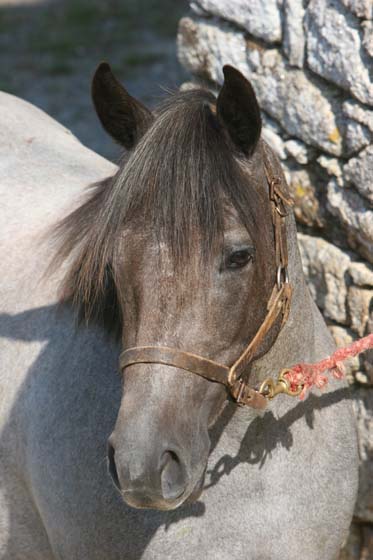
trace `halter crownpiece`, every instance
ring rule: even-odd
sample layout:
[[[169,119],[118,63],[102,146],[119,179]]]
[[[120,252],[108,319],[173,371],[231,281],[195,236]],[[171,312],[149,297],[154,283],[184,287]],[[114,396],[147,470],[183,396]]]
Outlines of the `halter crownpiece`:
[[[273,290],[267,305],[267,313],[265,318],[254,337],[236,361],[229,367],[198,355],[173,348],[158,346],[142,346],[130,348],[123,351],[120,357],[120,369],[122,373],[129,366],[140,363],[156,363],[171,366],[194,373],[208,380],[225,385],[233,399],[240,405],[246,405],[255,408],[262,409],[266,407],[268,400],[280,393],[285,393],[292,396],[298,395],[303,388],[292,390],[289,382],[284,375],[285,369],[281,374],[276,384],[271,378],[264,381],[259,390],[250,387],[247,381],[242,378],[244,372],[253,360],[266,336],[278,319],[281,319],[280,331],[289,316],[292,291],[288,275],[288,257],[286,227],[286,218],[288,214],[288,210],[293,204],[279,177],[275,176],[271,173],[268,159],[264,150],[265,162],[265,172],[268,184],[274,234],[276,266],[276,276]]]

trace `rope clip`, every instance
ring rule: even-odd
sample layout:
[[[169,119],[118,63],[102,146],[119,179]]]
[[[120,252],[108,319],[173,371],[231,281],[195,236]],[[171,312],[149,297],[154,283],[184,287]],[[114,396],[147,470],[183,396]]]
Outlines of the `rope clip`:
[[[279,394],[285,394],[294,397],[299,396],[303,388],[303,385],[299,385],[296,390],[291,390],[290,382],[286,379],[285,375],[291,370],[288,369],[283,369],[280,373],[276,382],[272,378],[268,378],[264,380],[260,387],[259,392],[268,399],[272,399]]]

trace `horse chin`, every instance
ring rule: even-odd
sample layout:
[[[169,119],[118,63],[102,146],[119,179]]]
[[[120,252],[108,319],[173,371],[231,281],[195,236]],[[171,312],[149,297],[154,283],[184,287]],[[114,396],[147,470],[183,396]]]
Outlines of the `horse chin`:
[[[156,499],[146,498],[135,493],[131,492],[122,492],[122,497],[125,503],[129,506],[136,509],[150,509],[160,511],[170,511],[178,508],[183,502],[183,498],[172,502]]]
[[[168,501],[153,497],[148,493],[145,496],[143,492],[129,491],[122,491],[121,494],[123,501],[129,506],[136,509],[151,509],[161,511],[171,511],[180,507],[184,504],[188,505],[196,502],[201,495],[203,490],[205,477],[205,471],[190,493],[187,491],[183,493],[180,497],[172,501]]]

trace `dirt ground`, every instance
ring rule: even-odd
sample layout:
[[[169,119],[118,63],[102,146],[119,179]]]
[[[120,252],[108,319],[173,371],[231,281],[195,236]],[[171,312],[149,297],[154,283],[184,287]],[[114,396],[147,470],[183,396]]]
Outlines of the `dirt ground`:
[[[85,144],[115,162],[120,150],[106,135],[95,116],[90,97],[90,81],[95,68],[100,60],[107,60],[132,95],[136,96],[149,106],[153,105],[165,94],[165,90],[176,89],[186,77],[177,60],[175,39],[178,21],[188,10],[188,0],[0,0],[0,89],[26,99],[41,108],[69,128]]]

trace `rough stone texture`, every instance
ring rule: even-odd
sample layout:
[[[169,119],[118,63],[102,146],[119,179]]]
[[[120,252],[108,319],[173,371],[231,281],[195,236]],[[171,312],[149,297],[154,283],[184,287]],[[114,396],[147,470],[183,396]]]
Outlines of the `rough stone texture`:
[[[202,10],[231,22],[235,23],[246,30],[251,34],[268,42],[276,42],[281,40],[282,33],[282,29],[279,5],[280,1],[276,0],[195,0],[192,4],[192,8]]]
[[[217,90],[223,80],[221,65],[228,62],[240,69],[252,82],[263,112],[263,136],[280,158],[295,201],[295,215],[299,224],[308,233],[299,233],[299,239],[304,268],[312,294],[328,322],[337,345],[344,346],[363,335],[373,332],[373,97],[371,78],[373,74],[372,0],[283,0],[281,10],[283,35],[281,44],[275,44],[257,31],[264,21],[250,22],[250,37],[243,32],[243,18],[248,17],[247,2],[240,16],[225,15],[221,10],[223,3],[231,13],[239,3],[215,0],[201,0],[197,3],[205,8],[199,18],[182,20],[179,35],[179,59],[190,72]],[[340,560],[369,560],[373,558],[373,404],[373,351],[348,361],[345,372],[355,391],[353,400],[358,422],[361,469],[360,491],[356,511],[357,524],[353,525],[349,539]],[[267,31],[272,32],[272,21]]]
[[[295,159],[287,158],[283,163],[286,178],[290,187],[295,203],[294,211],[298,222],[310,227],[323,227],[324,224],[325,214],[319,203],[317,191],[318,187],[323,186],[319,182],[320,178],[308,167],[306,168],[298,164]]]
[[[341,0],[341,3],[357,16],[361,18],[368,19],[373,19],[373,4],[371,0]]]
[[[300,234],[299,241],[303,265],[309,284],[312,296],[323,311],[325,316],[333,320],[342,324],[347,324],[347,311],[346,307],[347,289],[345,282],[345,276],[350,264],[350,258],[342,251],[336,247],[322,239]]]
[[[307,24],[307,61],[310,67],[315,73],[349,91],[363,103],[373,103],[373,84],[370,78],[367,55],[361,48],[362,41],[361,32],[358,20],[344,8],[334,0],[311,0],[306,12]]]
[[[365,287],[369,287],[373,288],[373,267],[363,262],[354,262],[350,264],[348,271],[355,285]]]
[[[345,137],[346,141],[346,147],[349,154],[352,154],[360,150],[370,144],[372,134],[368,128],[353,120],[347,120],[346,127]]]
[[[299,164],[307,164],[312,156],[308,147],[304,143],[300,141],[295,139],[290,139],[285,144],[285,148],[289,156],[293,157]]]
[[[340,188],[333,178],[328,185],[327,192],[328,208],[333,215],[337,218],[347,231],[348,239],[349,243],[363,256],[369,261],[373,263],[373,209],[370,210],[367,203],[352,189],[348,189]]]
[[[353,286],[348,289],[348,308],[351,319],[351,328],[361,337],[366,334],[370,312],[373,308],[373,290]]]
[[[370,56],[373,57],[373,22],[371,21],[365,21],[361,24],[363,31],[363,38],[362,43],[365,49]]]
[[[344,173],[345,179],[353,184],[360,194],[373,204],[373,146],[372,144],[359,153],[359,155],[355,158],[351,158],[348,163],[344,167]]]
[[[305,39],[303,29],[303,21],[305,12],[303,0],[284,0],[283,7],[283,23],[284,27],[283,48],[291,66],[301,68],[303,67],[305,48]]]
[[[249,45],[247,55],[248,69],[247,73],[253,84],[262,107],[265,111],[280,123],[288,134],[300,138],[304,142],[335,155],[339,155],[343,152],[342,139],[339,120],[340,106],[339,100],[332,95],[320,95],[320,90],[310,78],[309,76],[298,70],[291,68],[279,51],[273,49],[262,52],[253,45]],[[313,110],[317,106],[317,111]]]
[[[343,171],[343,167],[340,160],[325,155],[321,155],[317,160],[318,164],[326,171],[329,176],[335,177],[337,182],[338,186],[344,186]]]
[[[204,78],[216,83],[223,83],[223,75],[222,68],[224,64],[231,64],[244,73],[248,74],[248,67],[246,57],[246,41],[243,33],[237,30],[232,29],[229,25],[213,22],[188,18],[183,18],[180,22],[179,27],[178,42],[179,58],[182,64],[189,70],[198,77]]]
[[[373,110],[370,110],[366,107],[354,100],[347,100],[343,105],[343,113],[347,116],[356,121],[364,125],[373,133]]]

